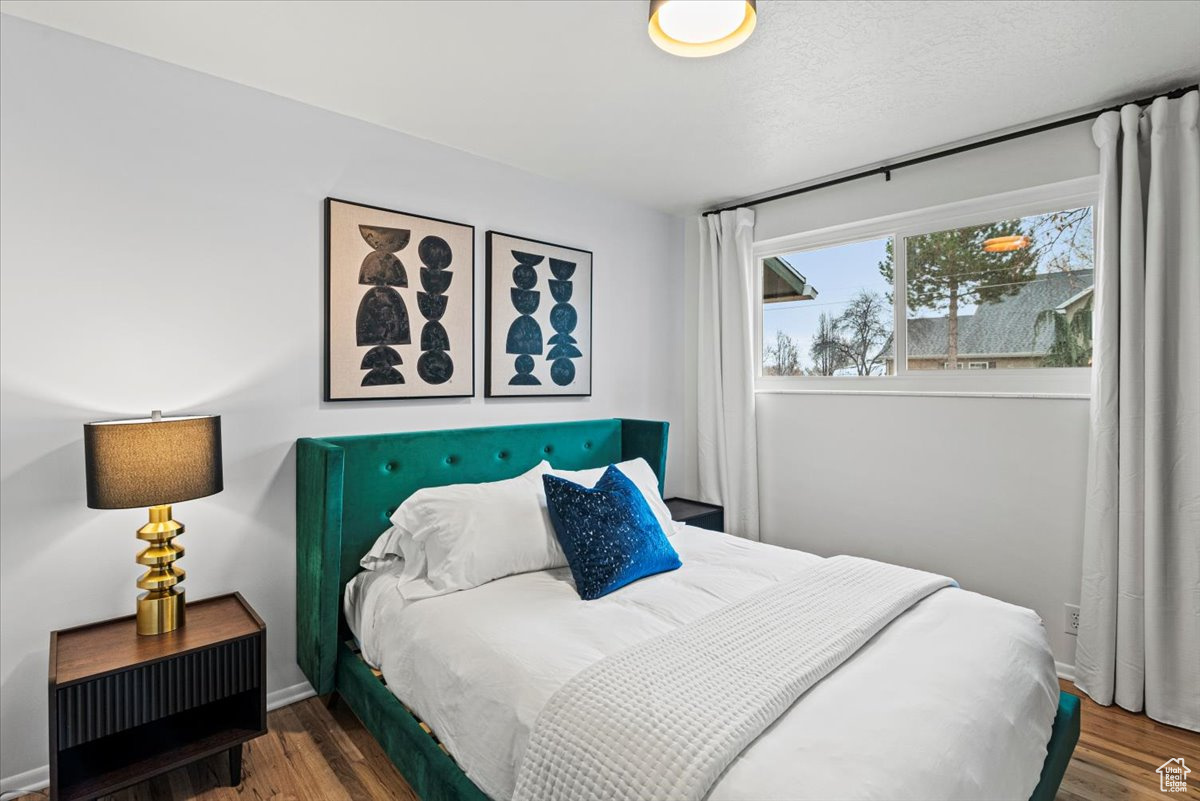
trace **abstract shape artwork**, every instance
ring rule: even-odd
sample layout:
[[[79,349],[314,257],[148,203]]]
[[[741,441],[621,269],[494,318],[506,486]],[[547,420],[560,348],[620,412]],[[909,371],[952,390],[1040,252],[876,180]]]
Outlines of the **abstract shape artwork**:
[[[358,345],[395,344],[408,344],[410,340],[409,321],[406,307],[400,294],[390,287],[377,286],[367,290],[360,301],[356,321],[356,339]]]
[[[583,355],[577,346],[577,340],[570,335],[578,323],[578,314],[570,302],[572,295],[572,284],[570,280],[576,268],[575,262],[551,258],[549,263],[551,271],[555,277],[549,281],[552,296],[556,302],[550,313],[550,325],[556,333],[548,340],[552,346],[546,358],[551,361],[551,377],[555,384],[562,386],[568,386],[575,377],[575,368],[572,360]]]
[[[474,395],[473,346],[474,227],[330,198],[326,200],[326,400],[341,400],[468,396]],[[419,289],[410,286],[408,269],[415,257],[420,262]],[[415,305],[424,321],[416,338],[409,310]]]
[[[487,235],[488,310],[485,368],[486,395],[490,397],[591,395],[591,252],[491,231]],[[548,289],[550,303],[542,302],[543,287]]]
[[[507,335],[505,352],[511,354],[519,354],[514,361],[515,374],[509,381],[510,385],[519,386],[540,385],[540,381],[532,374],[535,364],[530,355],[543,353],[541,327],[532,315],[537,311],[540,301],[540,292],[533,289],[537,282],[537,273],[535,268],[546,257],[513,250],[510,255],[518,262],[512,273],[514,287],[510,289],[511,302],[518,315],[511,323]]]
[[[404,383],[404,378],[398,370],[394,369],[394,365],[402,363],[400,355],[390,347],[380,345],[371,349],[364,356],[360,368],[369,371],[362,381],[362,386],[372,386]]]
[[[408,245],[411,234],[409,230],[363,225],[358,225],[363,240],[373,249],[363,258],[358,280],[360,284],[374,285],[360,300],[356,321],[356,341],[359,346],[377,345],[364,356],[361,367],[370,371],[362,377],[361,386],[404,383],[403,375],[392,366],[403,363],[400,354],[385,345],[408,344],[411,340],[408,312],[402,296],[391,287],[408,287],[407,276],[403,263],[394,254]]]
[[[358,346],[377,346],[364,355],[361,368],[369,371],[361,380],[361,386],[404,383],[403,375],[392,366],[403,363],[398,352],[384,346],[410,343],[410,329],[407,309],[402,296],[391,287],[407,287],[406,269],[395,253],[407,246],[411,234],[410,230],[364,225],[358,225],[359,233],[371,250],[363,259],[359,270],[358,283],[372,286],[363,295],[359,303],[356,320],[356,341]]]
[[[451,346],[447,331],[440,321],[447,307],[447,291],[453,274],[447,269],[452,259],[452,250],[448,243],[440,237],[431,235],[422,239],[417,252],[423,265],[421,269],[421,281],[424,292],[417,293],[418,307],[427,321],[422,329],[420,345],[423,352],[417,363],[418,376],[429,384],[437,385],[447,382],[453,376],[454,364],[448,352]]]

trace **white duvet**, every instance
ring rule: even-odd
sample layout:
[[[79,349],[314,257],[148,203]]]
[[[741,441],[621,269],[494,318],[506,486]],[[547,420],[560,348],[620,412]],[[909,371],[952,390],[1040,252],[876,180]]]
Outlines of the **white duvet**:
[[[916,604],[810,690],[743,752],[718,780],[707,797],[712,801],[798,799],[1028,799],[1037,783],[1057,705],[1058,690],[1052,659],[1039,618],[1031,611],[960,589],[945,589]],[[577,672],[610,653],[662,633],[792,575],[820,557],[686,527],[671,539],[683,562],[682,569],[644,579],[595,601],[579,601],[566,568],[512,576],[474,589],[407,603],[394,590],[394,580],[381,575],[350,587],[357,603],[347,603],[348,616],[368,658],[380,666],[391,690],[428,723],[470,778],[495,800],[510,800],[528,739],[539,712],[553,694]]]

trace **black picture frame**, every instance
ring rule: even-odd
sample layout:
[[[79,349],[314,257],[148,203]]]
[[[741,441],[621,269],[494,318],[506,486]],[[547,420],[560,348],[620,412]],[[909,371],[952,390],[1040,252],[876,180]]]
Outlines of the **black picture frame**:
[[[592,396],[594,345],[594,325],[593,321],[594,305],[594,255],[592,251],[584,248],[556,243],[501,231],[491,230],[486,232],[485,253],[485,284],[484,397],[491,398],[582,398]],[[494,348],[504,349],[505,342],[496,343],[493,328],[497,313],[496,300],[501,288],[497,283],[496,271],[499,266],[497,262],[496,237],[504,237],[533,245],[585,254],[587,258],[586,279],[588,305],[587,310],[587,338],[585,351],[587,358],[586,391],[504,392],[502,388],[508,386],[503,379],[493,375],[493,356],[496,352]],[[502,288],[509,289],[510,279]],[[504,268],[511,269],[513,265],[507,264]]]
[[[476,396],[476,375],[475,371],[476,343],[475,317],[476,309],[475,226],[466,223],[372,205],[330,196],[324,199],[324,262],[323,401],[331,403],[340,402],[427,400],[469,398]],[[334,203],[377,212],[382,212],[464,229],[470,252],[460,272],[466,274],[470,279],[469,306],[469,336],[462,338],[469,344],[469,356],[456,360],[454,370],[466,370],[470,376],[469,389],[454,393],[336,396],[333,389],[332,317],[333,313],[333,273],[334,265],[332,221]]]

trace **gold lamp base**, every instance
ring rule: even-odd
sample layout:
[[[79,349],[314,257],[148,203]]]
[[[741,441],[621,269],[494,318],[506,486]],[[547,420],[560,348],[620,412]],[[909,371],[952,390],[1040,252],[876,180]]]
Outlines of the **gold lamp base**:
[[[185,622],[185,591],[181,589],[170,589],[165,594],[152,597],[152,593],[140,593],[137,599],[137,634],[142,635],[155,635],[167,633],[183,626]]]
[[[137,587],[147,591],[139,595],[137,601],[136,627],[138,635],[154,635],[167,633],[183,626],[185,621],[185,609],[184,590],[176,586],[185,579],[186,572],[173,564],[186,553],[182,547],[174,544],[173,539],[184,532],[184,525],[172,519],[171,505],[158,505],[149,508],[149,523],[138,530],[136,536],[149,544],[137,557],[136,562],[149,568],[137,581]]]

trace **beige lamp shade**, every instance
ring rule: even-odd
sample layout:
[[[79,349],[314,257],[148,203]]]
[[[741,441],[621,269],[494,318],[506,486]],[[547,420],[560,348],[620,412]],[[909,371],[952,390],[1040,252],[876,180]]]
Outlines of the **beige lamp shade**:
[[[158,506],[203,497],[220,492],[223,487],[220,419],[218,415],[163,417],[157,415],[149,418],[95,422],[84,425],[87,497],[87,505],[92,508],[111,509]]]

